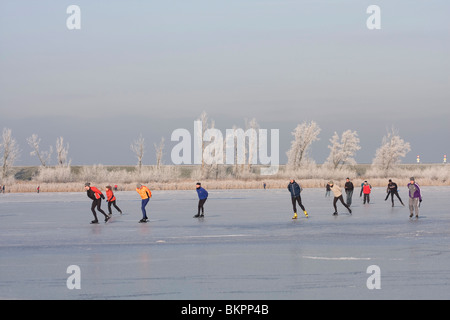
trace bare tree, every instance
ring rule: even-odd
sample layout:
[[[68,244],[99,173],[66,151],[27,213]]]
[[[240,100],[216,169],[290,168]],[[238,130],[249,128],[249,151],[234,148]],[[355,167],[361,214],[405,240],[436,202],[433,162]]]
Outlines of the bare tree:
[[[141,173],[142,164],[142,160],[145,152],[145,146],[144,139],[142,136],[142,134],[140,134],[137,140],[136,140],[132,143],[130,147],[131,149],[134,153],[138,160],[138,165],[137,163],[139,173]]]
[[[401,158],[406,156],[406,155],[411,149],[410,144],[406,142],[398,135],[398,131],[393,128],[388,133],[387,131],[387,135],[383,137],[381,146],[376,150],[376,154],[374,159],[372,165],[383,171],[386,177],[390,169],[391,169],[397,164],[401,162]]]
[[[6,178],[9,168],[14,165],[15,160],[19,157],[20,151],[16,140],[12,137],[12,133],[11,129],[5,128],[4,127],[2,136],[2,140],[0,144],[0,151],[2,163],[2,179]]]
[[[340,139],[338,134],[335,132],[333,136],[330,140],[331,144],[327,147],[330,149],[330,153],[325,163],[331,165],[335,169],[342,166],[346,164],[356,164],[355,158],[353,158],[357,150],[361,149],[359,143],[359,139],[356,131],[347,130],[342,133],[342,137]]]
[[[68,158],[67,159],[68,154],[69,144],[64,145],[64,139],[61,135],[56,141],[56,145],[57,165],[60,166],[67,166],[69,165]]]
[[[40,144],[41,140],[38,136],[37,134],[32,134],[32,136],[28,137],[27,140],[29,146],[34,150],[30,152],[31,157],[32,156],[36,155],[41,163],[42,167],[46,167],[49,160],[50,160],[53,149],[51,145],[49,151],[40,151]]]
[[[164,137],[162,137],[160,142],[158,146],[155,142],[154,146],[156,151],[156,163],[157,169],[161,169],[160,168],[162,164],[162,160],[164,145]]]
[[[201,155],[202,169],[203,169],[205,165],[204,152],[205,146],[206,148],[205,143],[203,139],[205,131],[208,129],[208,117],[205,111],[203,111],[200,116],[200,119],[197,120],[201,121],[202,126],[201,128],[201,132],[199,132],[201,139]]]
[[[307,153],[309,148],[314,141],[319,140],[318,136],[321,130],[317,123],[313,121],[309,122],[311,123],[304,122],[296,127],[292,133],[294,139],[291,143],[291,147],[287,153],[288,159],[288,166],[295,167],[301,166],[301,164],[307,160]]]

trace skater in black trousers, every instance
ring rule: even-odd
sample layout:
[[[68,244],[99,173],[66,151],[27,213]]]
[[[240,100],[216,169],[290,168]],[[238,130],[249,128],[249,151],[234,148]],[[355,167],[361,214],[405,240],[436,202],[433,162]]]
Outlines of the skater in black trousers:
[[[394,207],[394,195],[396,195],[402,205],[404,206],[404,204],[398,193],[398,188],[397,184],[390,179],[387,187],[387,195],[385,199],[385,202],[388,198],[390,194],[391,195],[392,207]]]
[[[349,213],[352,214],[352,211],[348,205],[344,202],[342,194],[341,188],[333,183],[333,181],[330,181],[329,183],[331,190],[332,191],[334,195],[333,206],[335,211],[334,211],[333,215],[338,215],[337,208],[336,204],[338,200],[346,207]]]
[[[87,192],[87,196],[91,199],[93,200],[91,207],[91,210],[94,216],[94,220],[90,223],[94,224],[98,223],[98,220],[95,208],[105,216],[105,224],[109,219],[109,218],[106,214],[101,208],[101,200],[105,198],[105,197],[100,190],[95,187],[91,187],[89,182],[85,184],[85,189]]]
[[[308,217],[308,214],[304,206],[303,206],[300,193],[301,193],[302,189],[298,183],[293,179],[291,179],[289,184],[287,188],[291,194],[291,198],[293,207],[294,215],[292,219],[296,219],[298,218],[296,204],[297,202],[303,211],[306,217]]]
[[[204,217],[204,205],[208,197],[208,192],[202,187],[200,182],[199,181],[196,185],[196,189],[198,196],[199,200],[198,205],[198,212],[195,216],[194,214],[194,218]]]
[[[116,198],[112,190],[112,187],[108,185],[107,187],[106,185],[106,200],[108,203],[108,209],[109,215],[113,215],[112,214],[111,206],[113,205],[117,211],[121,214],[122,214],[122,212],[120,208],[116,205]]]

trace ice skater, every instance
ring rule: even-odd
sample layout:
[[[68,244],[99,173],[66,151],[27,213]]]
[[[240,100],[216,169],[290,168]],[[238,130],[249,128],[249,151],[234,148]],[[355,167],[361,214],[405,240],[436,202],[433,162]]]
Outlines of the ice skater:
[[[302,189],[298,183],[293,179],[291,179],[289,184],[287,188],[291,194],[291,198],[293,207],[294,215],[291,219],[297,219],[297,213],[296,202],[298,203],[300,207],[303,211],[306,217],[308,217],[308,214],[305,208],[302,203],[301,198],[301,193]]]
[[[333,206],[335,211],[334,211],[333,215],[338,215],[337,208],[336,204],[339,199],[345,208],[346,207],[350,214],[352,214],[352,211],[348,205],[344,202],[342,194],[341,188],[333,183],[333,181],[330,181],[329,183],[331,191],[332,191],[334,195]]]
[[[106,200],[108,203],[108,210],[110,217],[112,214],[111,205],[113,205],[117,211],[121,214],[122,214],[122,212],[120,208],[116,205],[116,198],[112,190],[112,187],[108,185],[107,187],[106,185]]]
[[[351,206],[352,202],[352,197],[354,189],[354,185],[353,184],[350,180],[350,178],[346,178],[346,182],[344,187],[346,195],[346,202],[348,206]]]
[[[325,197],[331,196],[330,195],[331,191],[329,183],[328,182],[326,186],[326,190]]]
[[[410,180],[410,183],[408,183],[407,187],[409,191],[409,204],[410,216],[408,217],[412,218],[415,210],[415,214],[416,220],[419,216],[419,206],[422,201],[422,198],[420,189],[419,185],[415,182],[415,178],[411,176]]]
[[[389,179],[389,182],[387,188],[387,194],[385,200],[386,202],[390,194],[391,198],[392,204],[392,207],[394,207],[394,195],[396,195],[402,205],[404,206],[404,204],[398,193],[398,187],[396,183],[391,180],[393,179]]]
[[[90,224],[97,224],[98,222],[97,213],[96,215],[95,207],[101,213],[105,216],[105,223],[110,219],[108,215],[101,209],[101,200],[106,198],[105,197],[101,191],[95,187],[90,185],[90,183],[86,183],[85,185],[85,189],[89,198],[93,200],[91,206],[91,210],[94,216],[94,220],[90,222],[92,223]]]
[[[370,195],[372,187],[367,181],[364,181],[362,190],[363,190],[364,197],[363,200],[363,204],[369,204],[370,202]]]
[[[199,200],[198,205],[198,212],[195,216],[194,214],[194,218],[200,218],[204,217],[204,205],[208,197],[208,192],[202,187],[200,182],[199,181],[196,185],[196,189],[198,196]],[[201,210],[201,214],[200,212]]]
[[[145,186],[141,185],[143,184],[138,183],[136,187],[136,190],[141,197],[142,201],[141,202],[142,219],[138,222],[140,223],[144,223],[148,222],[148,218],[146,212],[146,208],[145,208],[149,201],[152,195],[151,191]]]

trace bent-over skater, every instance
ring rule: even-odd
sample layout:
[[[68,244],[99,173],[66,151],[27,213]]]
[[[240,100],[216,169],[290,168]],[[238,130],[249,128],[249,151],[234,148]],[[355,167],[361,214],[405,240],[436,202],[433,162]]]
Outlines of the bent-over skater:
[[[142,201],[141,202],[142,219],[138,222],[141,223],[145,223],[149,220],[148,219],[145,208],[149,201],[152,195],[151,191],[145,186],[141,185],[143,184],[138,183],[136,187],[136,190],[141,197]]]
[[[390,194],[391,198],[392,204],[392,207],[394,207],[394,195],[396,195],[402,205],[404,206],[403,202],[398,193],[398,187],[396,183],[391,180],[393,179],[389,179],[389,182],[387,188],[387,194],[385,200],[385,202],[388,198]]]
[[[121,214],[122,214],[122,212],[120,208],[116,205],[116,198],[112,190],[112,187],[108,185],[107,187],[106,185],[106,200],[108,203],[108,209],[109,215],[112,215],[111,205],[113,205],[117,211]]]
[[[94,201],[92,201],[91,210],[94,216],[94,220],[90,223],[94,224],[98,223],[98,220],[95,208],[101,213],[105,216],[105,221],[106,223],[109,219],[109,218],[106,214],[101,208],[101,200],[106,198],[105,197],[101,191],[97,188],[93,186],[90,186],[90,183],[86,183],[85,185],[85,189],[87,192],[87,196]]]
[[[206,201],[208,197],[208,192],[202,187],[200,182],[199,181],[196,185],[196,189],[198,196],[199,200],[198,205],[198,213],[195,215],[194,216],[195,218],[204,217],[204,204]],[[201,210],[201,214],[200,212]]]
[[[350,214],[352,213],[352,212],[349,206],[345,203],[343,199],[342,194],[341,188],[333,183],[333,181],[330,181],[329,183],[331,190],[332,191],[334,195],[333,206],[335,211],[333,214],[333,215],[337,215],[338,213],[336,204],[339,199],[345,208],[346,207]]]

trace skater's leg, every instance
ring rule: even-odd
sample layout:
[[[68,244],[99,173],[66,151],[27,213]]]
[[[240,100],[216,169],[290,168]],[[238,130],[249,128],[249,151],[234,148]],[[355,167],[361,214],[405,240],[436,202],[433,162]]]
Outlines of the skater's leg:
[[[293,209],[294,214],[295,213],[297,212],[296,203],[296,199],[295,197],[291,197]]]
[[[115,199],[112,203],[112,204],[119,213],[122,213],[121,209],[116,205],[116,201]]]
[[[306,217],[308,217],[307,211],[306,210],[302,203],[301,197],[300,195],[296,197],[296,199],[300,207],[303,211]]]
[[[414,206],[416,218],[418,218],[419,214],[419,198],[414,198]]]
[[[94,216],[94,221],[98,221],[97,215],[96,214],[95,207],[97,206],[96,201],[97,200],[93,200],[91,207],[91,210]]]
[[[414,200],[413,198],[409,198],[409,205],[410,217],[413,217],[414,211]]]
[[[348,190],[350,191],[346,191],[347,199],[346,199],[348,207],[349,206],[351,206],[352,202],[352,198],[353,190]]]
[[[344,201],[342,195],[337,198],[341,201],[340,202],[345,206],[343,207],[346,207],[349,212],[349,213],[353,213],[352,212],[350,208]]]
[[[206,199],[201,199],[200,201],[199,199],[198,213],[200,216],[200,209],[201,211],[201,215],[204,215],[204,205],[206,201]]]
[[[110,200],[108,203],[108,211],[109,215],[112,215],[112,212],[111,207],[112,203]]]
[[[304,212],[306,211],[304,206],[303,205],[301,200],[301,196],[298,196],[294,199],[296,199],[300,207]]]
[[[334,213],[337,214],[337,208],[336,204],[338,200],[338,197],[334,197],[333,203],[334,211],[335,209]]]
[[[369,203],[369,195],[368,194],[364,194],[364,199],[363,203],[365,204],[366,202]]]
[[[97,210],[102,213],[105,217],[107,217],[106,213],[101,209],[101,199],[98,199],[96,200],[97,204]]]
[[[145,208],[149,201],[149,198],[145,199],[142,199],[141,205],[141,209],[143,217],[143,219],[148,219],[146,212],[146,208]]]
[[[401,204],[404,205],[401,198],[400,197],[397,191],[396,193],[395,193]]]

